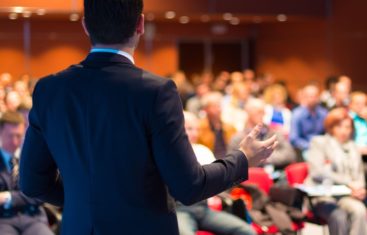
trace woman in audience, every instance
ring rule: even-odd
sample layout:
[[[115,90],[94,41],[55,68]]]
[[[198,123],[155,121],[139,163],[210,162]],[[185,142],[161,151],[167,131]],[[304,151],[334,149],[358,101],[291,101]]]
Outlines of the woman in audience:
[[[367,234],[366,225],[366,209],[362,201],[365,199],[366,194],[364,176],[362,165],[361,157],[357,147],[352,140],[353,130],[353,121],[349,115],[347,110],[343,108],[338,108],[331,111],[327,116],[324,123],[327,134],[313,138],[310,145],[308,158],[307,158],[310,168],[308,183],[316,185],[328,185],[332,184],[337,185],[347,185],[351,190],[351,195],[342,197],[333,197],[329,196],[321,197],[315,199],[315,208],[317,215],[328,222],[330,234],[337,235],[358,235]]]
[[[265,108],[265,112],[264,123],[266,124],[273,130],[282,133],[287,139],[289,134],[291,122],[291,112],[286,106],[286,101],[288,95],[286,89],[282,85],[278,84],[274,84],[265,89],[264,94],[264,100],[267,104]]]

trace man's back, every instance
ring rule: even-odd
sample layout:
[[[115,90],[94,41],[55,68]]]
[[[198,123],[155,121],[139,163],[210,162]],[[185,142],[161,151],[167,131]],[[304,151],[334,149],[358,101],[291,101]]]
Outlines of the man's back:
[[[91,53],[85,61],[60,73],[41,80],[36,87],[34,95],[34,106],[30,115],[30,126],[22,154],[23,178],[21,174],[21,186],[26,193],[40,199],[64,206],[62,234],[90,234],[137,234],[177,234],[177,224],[173,199],[169,196],[167,188],[175,198],[187,204],[195,202],[217,193],[231,186],[234,181],[240,182],[246,179],[247,160],[239,151],[227,160],[203,168],[197,162],[184,130],[181,104],[173,82],[149,74],[136,67],[122,56],[109,53]],[[62,180],[55,183],[56,177],[54,172],[58,167]],[[38,171],[40,178],[27,178],[32,171]],[[229,174],[219,168],[227,168],[233,171]],[[59,196],[64,193],[64,198]]]

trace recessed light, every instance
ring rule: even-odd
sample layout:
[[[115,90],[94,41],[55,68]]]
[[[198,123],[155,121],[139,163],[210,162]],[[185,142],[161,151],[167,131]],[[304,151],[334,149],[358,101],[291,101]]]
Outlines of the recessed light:
[[[24,18],[30,18],[32,14],[32,12],[30,11],[24,11],[22,14]]]
[[[224,13],[223,15],[223,19],[227,21],[230,21],[233,17],[232,13]]]
[[[149,13],[146,15],[146,19],[149,21],[153,21],[155,19],[155,15],[153,13]]]
[[[186,24],[189,23],[190,19],[188,16],[182,16],[179,18],[179,22],[182,24]]]
[[[262,22],[262,18],[260,16],[256,16],[253,18],[253,22],[256,23],[261,23]]]
[[[72,13],[71,15],[70,13],[69,20],[73,22],[78,21],[80,17],[78,13]]]
[[[37,9],[36,12],[37,15],[41,16],[46,14],[46,10],[44,9]]]
[[[208,15],[202,15],[201,17],[201,21],[205,23],[210,21],[210,16]]]
[[[235,25],[239,25],[240,23],[240,19],[238,17],[234,17],[230,20],[230,24]]]
[[[23,7],[14,7],[13,10],[14,13],[22,13],[24,9]]]
[[[8,17],[10,20],[16,20],[18,18],[18,14],[13,12],[14,13],[10,13]]]
[[[287,16],[284,14],[279,14],[278,16],[277,14],[277,19],[279,22],[283,22],[287,21]]]
[[[165,13],[165,18],[170,19],[174,19],[176,17],[176,13],[173,11],[169,11]]]

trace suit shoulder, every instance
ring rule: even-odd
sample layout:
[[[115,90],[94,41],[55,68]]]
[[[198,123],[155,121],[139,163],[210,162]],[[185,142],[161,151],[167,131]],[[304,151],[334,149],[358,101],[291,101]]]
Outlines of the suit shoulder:
[[[146,87],[149,88],[154,89],[158,89],[167,84],[172,82],[173,83],[170,79],[162,77],[159,76],[144,70],[142,70],[142,79],[144,84],[146,84]]]
[[[42,86],[41,87],[47,86],[55,82],[59,81],[64,77],[75,69],[80,67],[83,65],[75,64],[77,65],[72,65],[65,69],[60,71],[40,78],[37,82],[36,86],[38,87]]]

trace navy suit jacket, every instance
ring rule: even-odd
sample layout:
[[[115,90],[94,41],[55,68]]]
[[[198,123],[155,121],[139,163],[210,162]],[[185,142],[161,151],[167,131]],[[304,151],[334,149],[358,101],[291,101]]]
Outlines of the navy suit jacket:
[[[84,61],[63,71],[40,80],[36,85],[33,96],[33,107],[29,116],[30,126],[27,131],[20,164],[20,187],[26,195],[64,207],[62,226],[62,235],[82,235],[145,234],[173,235],[178,234],[174,198],[185,204],[191,204],[207,198],[247,179],[248,163],[242,152],[236,151],[227,158],[205,166],[198,164],[190,143],[185,132],[182,105],[175,85],[172,81],[155,76],[136,67],[126,58],[118,54],[106,53],[91,53]]]
[[[9,191],[11,195],[12,200],[11,201],[11,207],[5,209],[2,204],[1,206],[0,204],[0,217],[9,214],[9,211],[11,211],[14,209],[20,209],[25,207],[30,206],[38,207],[41,203],[39,200],[33,199],[26,196],[20,191],[18,187],[13,178],[13,174],[9,172],[4,161],[3,155],[1,151],[0,152],[0,192],[2,192]]]

